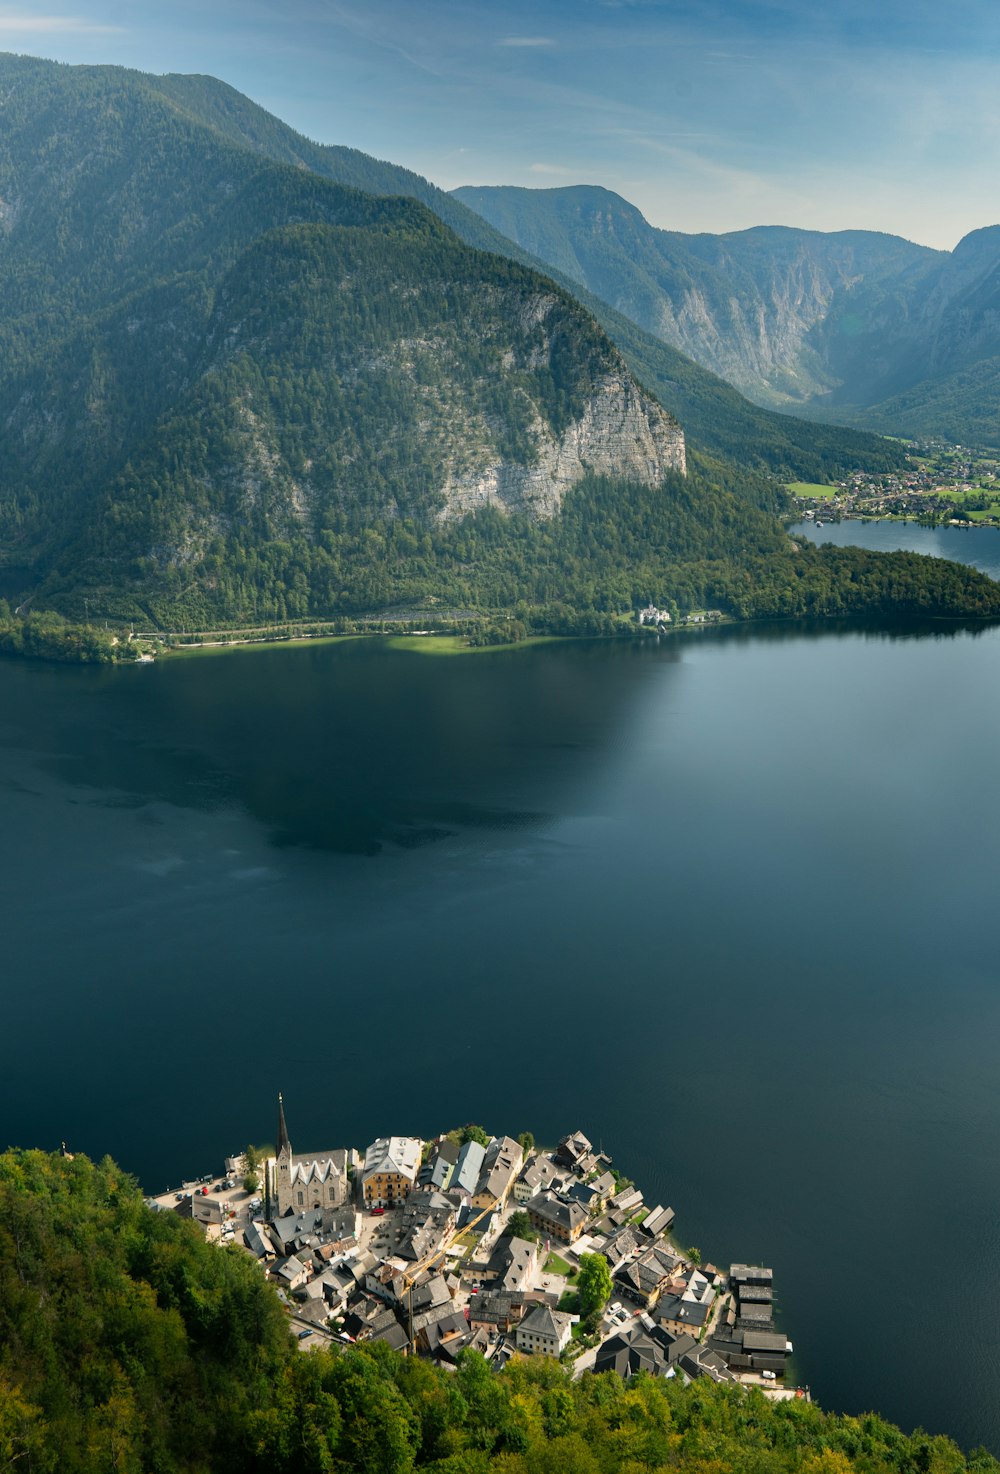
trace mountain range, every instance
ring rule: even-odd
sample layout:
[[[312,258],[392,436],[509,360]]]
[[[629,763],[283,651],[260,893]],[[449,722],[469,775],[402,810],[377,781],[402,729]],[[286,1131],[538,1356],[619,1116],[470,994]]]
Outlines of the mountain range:
[[[349,150],[314,145],[214,78],[168,77],[2,56],[0,63],[0,592],[22,606],[172,625],[314,618],[434,606],[561,627],[583,612],[595,628],[654,596],[681,609],[714,603],[734,614],[848,612],[860,608],[991,611],[998,594],[974,573],[791,545],[775,516],[784,502],[778,479],[899,466],[903,448],[865,432],[818,426],[753,405],[731,386],[503,236],[468,207],[404,170]]]
[[[866,231],[819,232],[767,226],[722,235],[682,233],[654,228],[626,199],[598,186],[557,188],[463,187],[454,196],[525,249],[635,322],[734,385],[758,404],[914,436],[932,435],[994,446],[1000,442],[1000,226],[971,232],[950,252],[932,250],[895,236]]]

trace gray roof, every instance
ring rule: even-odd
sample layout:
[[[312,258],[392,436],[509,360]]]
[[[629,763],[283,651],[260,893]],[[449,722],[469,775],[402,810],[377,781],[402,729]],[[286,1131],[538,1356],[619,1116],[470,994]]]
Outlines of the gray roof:
[[[470,1321],[495,1321],[509,1319],[514,1310],[523,1304],[523,1297],[518,1293],[507,1291],[478,1292],[470,1301]]]
[[[275,1252],[269,1238],[264,1237],[259,1225],[251,1221],[245,1229],[243,1234],[244,1242],[248,1250],[259,1258]]]
[[[586,1220],[587,1214],[580,1204],[571,1200],[565,1201],[549,1191],[535,1195],[528,1203],[526,1208],[546,1221],[556,1224],[571,1231]]]
[[[707,1376],[718,1382],[735,1380],[722,1358],[708,1346],[696,1346],[684,1353],[679,1359],[680,1368],[690,1377]]]
[[[373,1175],[381,1173],[396,1173],[411,1180],[415,1179],[421,1161],[422,1143],[416,1138],[393,1137],[379,1138],[366,1149],[362,1178],[364,1182]]]
[[[773,1290],[771,1286],[740,1284],[737,1288],[738,1297],[741,1305],[753,1303],[771,1303],[773,1299]]]
[[[594,1371],[612,1370],[624,1378],[645,1370],[653,1375],[663,1375],[687,1352],[696,1346],[695,1339],[686,1333],[675,1336],[662,1327],[652,1325],[645,1318],[608,1338],[598,1349]]]
[[[553,1310],[548,1306],[539,1304],[529,1311],[522,1321],[519,1329],[523,1332],[552,1338],[557,1340],[561,1338],[567,1326],[572,1324],[573,1317],[566,1313]]]
[[[732,1264],[730,1268],[730,1279],[733,1284],[745,1282],[759,1284],[771,1284],[773,1279],[773,1270],[762,1266],[753,1266],[742,1264]]]
[[[654,1236],[668,1231],[675,1219],[674,1209],[667,1207],[662,1207],[658,1206],[651,1210],[643,1222],[642,1228]]]
[[[479,1142],[469,1141],[461,1149],[455,1171],[451,1181],[451,1187],[459,1189],[471,1196],[475,1192],[481,1173],[486,1150]]]
[[[711,1304],[697,1301],[689,1301],[673,1295],[667,1300],[660,1301],[656,1308],[656,1313],[661,1319],[675,1321],[699,1329],[704,1326],[711,1312]]]
[[[744,1349],[749,1350],[785,1354],[786,1350],[786,1338],[784,1333],[769,1331],[748,1331],[742,1331],[742,1340]]]

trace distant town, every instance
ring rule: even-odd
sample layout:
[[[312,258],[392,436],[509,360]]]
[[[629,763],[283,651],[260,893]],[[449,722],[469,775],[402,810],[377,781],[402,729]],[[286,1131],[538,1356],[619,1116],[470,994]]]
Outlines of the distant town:
[[[448,1369],[466,1347],[478,1350],[498,1371],[514,1356],[548,1355],[572,1367],[573,1373],[610,1371],[626,1379],[641,1371],[657,1376],[753,1384],[774,1399],[808,1397],[807,1389],[788,1385],[792,1344],[776,1326],[772,1269],[734,1263],[725,1272],[672,1239],[674,1209],[646,1203],[641,1189],[617,1172],[610,1157],[577,1130],[551,1150],[538,1148],[529,1132],[514,1140],[470,1125],[431,1140],[398,1136],[377,1138],[363,1153],[347,1147],[312,1153],[294,1152],[279,1095],[276,1146],[261,1150],[250,1147],[225,1161],[225,1170],[146,1199],[150,1207],[189,1219],[207,1240],[252,1256],[279,1292],[303,1351],[323,1344],[383,1341],[401,1354],[422,1356]]]
[[[789,488],[795,508],[801,516],[821,522],[853,518],[898,518],[917,521],[924,525],[1000,525],[1000,452],[978,449],[937,440],[913,445],[906,468],[895,472],[875,473],[857,471],[836,484],[793,483]]]

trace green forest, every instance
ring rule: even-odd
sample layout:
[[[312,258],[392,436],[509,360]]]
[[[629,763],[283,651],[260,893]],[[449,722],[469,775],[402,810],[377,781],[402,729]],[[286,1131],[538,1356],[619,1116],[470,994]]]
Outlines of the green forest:
[[[699,1381],[689,1386],[641,1376],[627,1385],[610,1373],[571,1382],[561,1365],[546,1358],[518,1359],[498,1374],[476,1353],[466,1353],[452,1375],[378,1345],[313,1352],[298,1351],[276,1293],[242,1249],[208,1246],[191,1222],[146,1208],[137,1184],[107,1157],[101,1163],[37,1151],[9,1150],[0,1157],[0,1467],[32,1474],[201,1474],[259,1470],[263,1474],[406,1474],[421,1469],[438,1474],[640,1474],[640,1470],[719,1474],[997,1474],[998,1463],[984,1451],[965,1457],[949,1439],[918,1432],[908,1436],[874,1414],[836,1417],[800,1400],[773,1404],[757,1392]]]

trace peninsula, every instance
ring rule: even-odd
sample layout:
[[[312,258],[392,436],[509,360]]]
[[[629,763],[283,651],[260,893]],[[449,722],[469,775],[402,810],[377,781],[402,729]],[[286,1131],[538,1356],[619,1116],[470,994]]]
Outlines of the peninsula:
[[[190,1219],[208,1241],[245,1250],[277,1288],[303,1350],[329,1342],[378,1343],[453,1369],[464,1351],[475,1350],[498,1370],[519,1354],[556,1356],[578,1377],[588,1370],[698,1379],[757,1386],[770,1398],[807,1397],[807,1389],[786,1385],[791,1343],[775,1326],[772,1269],[735,1263],[725,1272],[672,1239],[675,1214],[670,1206],[646,1204],[642,1190],[619,1173],[609,1156],[579,1131],[567,1134],[552,1151],[538,1148],[529,1132],[515,1139],[471,1125],[428,1140],[401,1136],[378,1137],[362,1152],[349,1147],[308,1154],[293,1151],[279,1095],[276,1149],[263,1155],[253,1146],[227,1160],[221,1178],[203,1177],[146,1200],[151,1208]]]
[[[550,1152],[470,1127],[435,1140],[380,1137],[364,1152],[295,1153],[280,1117],[277,1147],[260,1161],[250,1149],[228,1163],[247,1180],[210,1180],[144,1203],[136,1183],[109,1159],[10,1149],[0,1156],[0,1460],[6,1468],[92,1474],[108,1471],[382,1474],[534,1474],[540,1470],[581,1474],[706,1474],[890,1474],[916,1470],[997,1474],[1000,1466],[984,1449],[966,1457],[946,1437],[903,1433],[877,1416],[832,1415],[716,1347],[769,1311],[769,1275],[760,1268],[733,1266],[726,1276],[671,1246],[669,1208],[650,1209],[578,1132]],[[649,1310],[640,1308],[654,1272],[650,1247],[673,1276]],[[704,1330],[670,1330],[664,1319],[698,1314],[711,1299]],[[339,1331],[323,1325],[344,1281]],[[631,1235],[636,1246],[619,1262],[613,1250]],[[761,1331],[741,1338],[756,1358]],[[342,1239],[322,1231],[338,1219]]]

